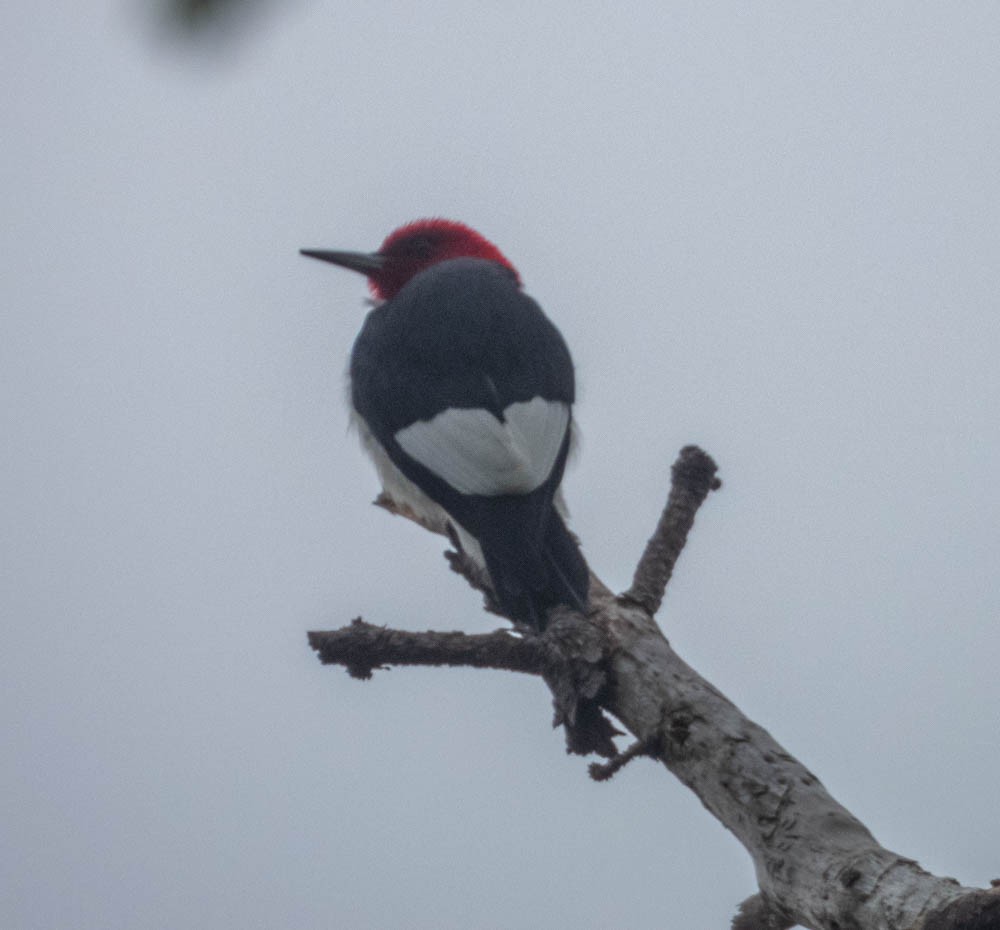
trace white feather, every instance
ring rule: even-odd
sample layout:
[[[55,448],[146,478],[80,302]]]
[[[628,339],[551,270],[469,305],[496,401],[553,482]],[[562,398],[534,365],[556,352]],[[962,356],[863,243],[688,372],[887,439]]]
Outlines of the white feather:
[[[570,412],[567,404],[536,397],[529,401],[513,403],[503,410],[503,422],[485,409],[450,408],[428,421],[418,421],[396,433],[395,438],[405,452],[462,494],[492,496],[529,493],[539,487],[549,477],[569,428]]]
[[[363,449],[369,454],[374,463],[385,494],[398,505],[408,508],[420,522],[437,532],[446,535],[449,524],[456,530],[463,550],[481,567],[486,567],[479,542],[449,514],[403,474],[391,460],[382,445],[374,437],[360,416],[352,412],[352,420],[358,429]]]

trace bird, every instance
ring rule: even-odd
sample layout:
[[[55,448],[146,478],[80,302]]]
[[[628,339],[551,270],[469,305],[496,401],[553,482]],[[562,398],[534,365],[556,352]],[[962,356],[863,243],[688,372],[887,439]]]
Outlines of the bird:
[[[435,218],[415,220],[392,231],[374,253],[301,248],[300,254],[364,274],[374,300],[349,357],[349,399],[362,444],[374,461],[386,497],[426,525],[450,535],[487,575],[500,613],[540,633],[546,629],[548,611],[559,604],[584,612],[588,603],[589,569],[576,540],[566,526],[560,486],[574,434],[575,369],[565,339],[535,301],[524,293],[519,273],[498,247],[464,223]]]

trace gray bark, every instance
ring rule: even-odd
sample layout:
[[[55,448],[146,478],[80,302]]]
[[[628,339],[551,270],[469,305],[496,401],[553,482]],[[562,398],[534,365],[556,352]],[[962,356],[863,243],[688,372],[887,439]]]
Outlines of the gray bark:
[[[592,577],[590,609],[585,617],[568,610],[554,610],[545,635],[404,633],[357,622],[338,631],[310,634],[310,642],[324,663],[343,665],[358,678],[385,664],[445,664],[500,668],[542,675],[553,692],[557,722],[565,726],[570,751],[601,753],[611,761],[590,766],[593,777],[604,781],[637,754],[653,757],[697,795],[707,809],[742,843],[754,862],[759,892],[744,902],[733,922],[734,930],[784,930],[796,924],[815,930],[1000,930],[1000,888],[980,890],[963,887],[953,879],[932,876],[911,859],[882,847],[859,820],[832,798],[817,778],[674,652],[653,618],[700,503],[717,484],[714,463],[700,449],[686,448],[674,468],[672,493],[628,592],[617,597]],[[625,754],[617,754],[607,710],[637,739]],[[482,590],[483,582],[457,554],[450,554],[451,565]]]

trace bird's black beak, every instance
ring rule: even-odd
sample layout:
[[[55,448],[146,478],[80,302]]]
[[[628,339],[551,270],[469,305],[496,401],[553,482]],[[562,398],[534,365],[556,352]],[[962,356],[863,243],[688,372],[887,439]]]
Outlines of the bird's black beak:
[[[384,256],[377,253],[369,253],[305,249],[301,249],[299,254],[331,263],[370,276],[384,269],[386,260]]]

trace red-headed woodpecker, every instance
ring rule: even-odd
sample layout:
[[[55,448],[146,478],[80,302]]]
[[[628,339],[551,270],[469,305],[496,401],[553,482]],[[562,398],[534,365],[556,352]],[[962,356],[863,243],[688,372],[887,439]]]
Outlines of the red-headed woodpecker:
[[[350,361],[351,401],[364,446],[373,458],[387,496],[439,530],[453,529],[468,556],[486,569],[502,613],[543,631],[548,609],[556,605],[586,608],[589,580],[587,565],[557,508],[559,487],[571,441],[575,370],[561,334],[532,299],[522,292],[518,273],[498,248],[464,224],[433,218],[414,222],[392,232],[375,253],[302,250],[302,254],[363,273],[376,300],[354,345]]]

